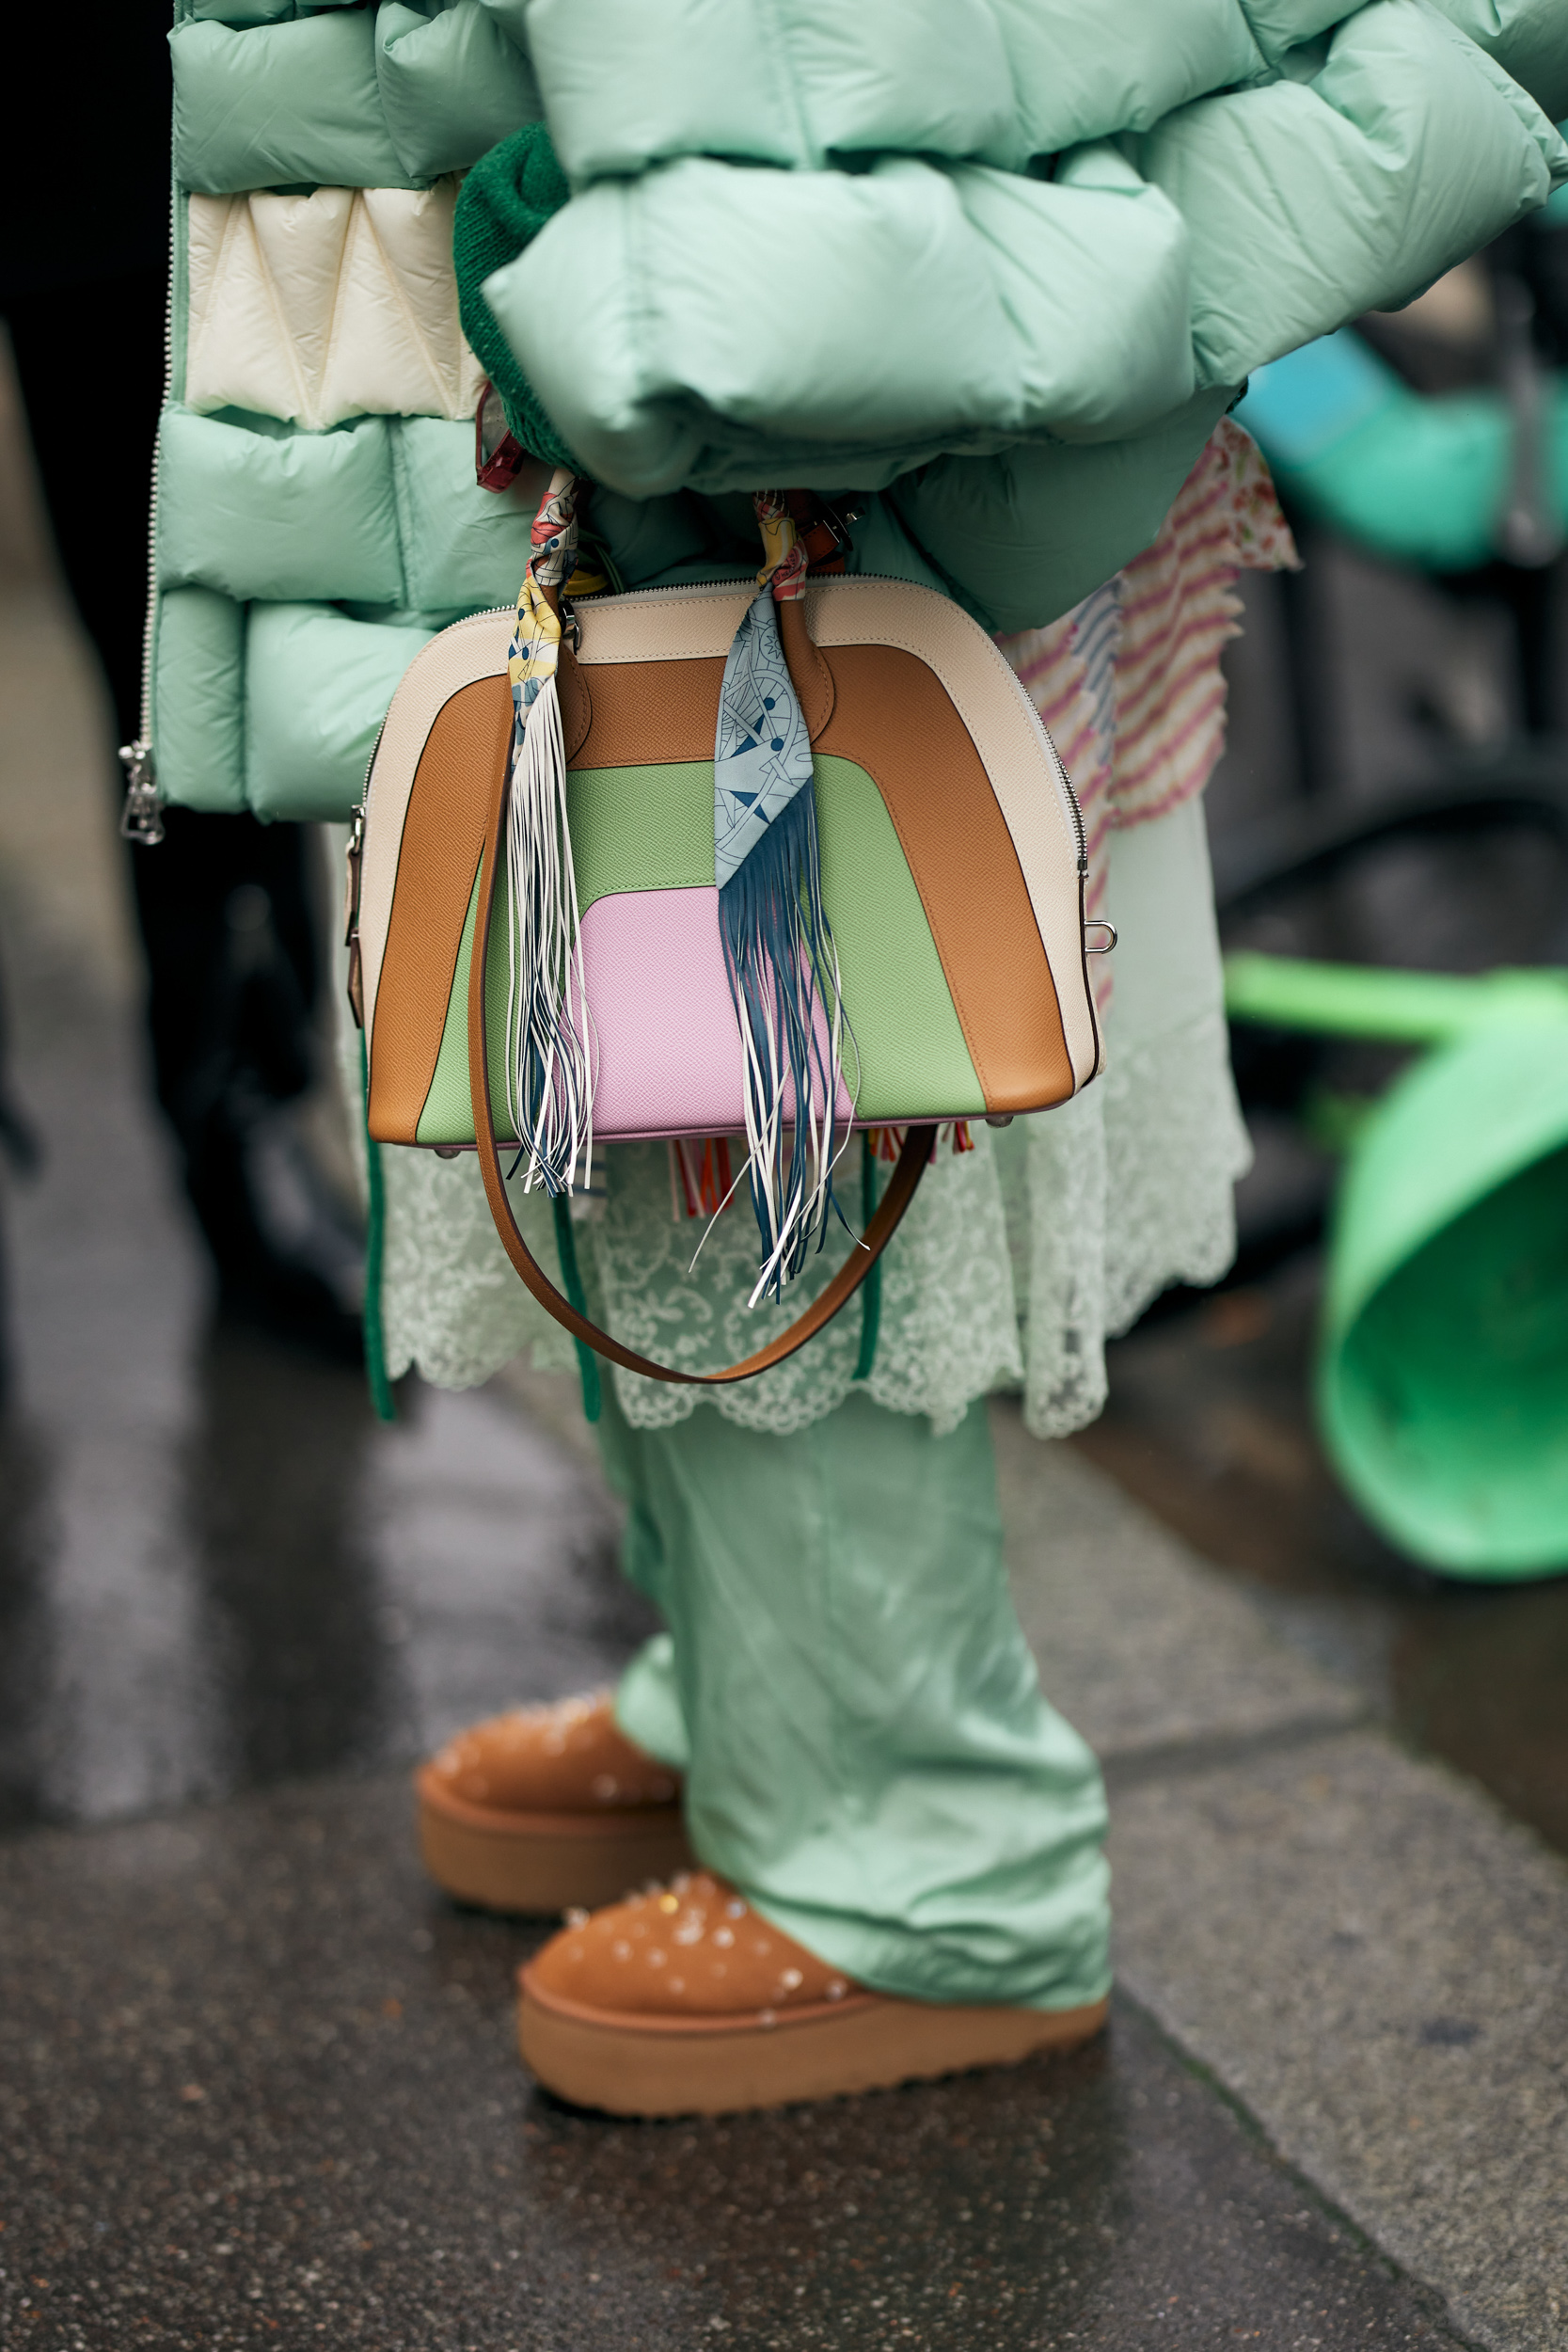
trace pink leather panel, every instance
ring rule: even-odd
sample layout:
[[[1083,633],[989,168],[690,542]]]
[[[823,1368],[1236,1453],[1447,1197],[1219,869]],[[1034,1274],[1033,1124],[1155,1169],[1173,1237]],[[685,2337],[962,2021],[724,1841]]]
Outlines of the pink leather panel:
[[[597,1034],[598,1064],[593,1122],[596,1141],[631,1140],[682,1134],[711,1136],[744,1132],[741,1046],[722,956],[715,886],[612,895],[594,901],[582,921],[581,939],[589,1001]],[[841,1082],[839,1117],[848,1118],[851,1105]]]

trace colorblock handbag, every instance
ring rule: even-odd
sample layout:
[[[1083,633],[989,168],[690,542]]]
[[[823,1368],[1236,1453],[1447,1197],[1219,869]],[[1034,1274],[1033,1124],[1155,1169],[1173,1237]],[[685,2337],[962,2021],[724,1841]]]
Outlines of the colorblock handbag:
[[[453,623],[419,652],[398,686],[373,755],[349,858],[350,993],[368,1044],[367,1132],[376,1143],[479,1152],[490,1208],[512,1264],[539,1302],[587,1348],[658,1380],[726,1382],[755,1375],[802,1346],[855,1293],[903,1217],[944,1120],[1008,1118],[1065,1103],[1099,1072],[1101,1052],[1086,962],[1083,829],[1069,783],[1033,706],[995,644],[956,603],[922,586],[882,577],[808,577],[806,549],[779,498],[757,499],[768,563],[758,580],[587,596],[576,551],[576,485],[558,474],[534,528],[535,557],[518,607]],[[560,1292],[528,1250],[512,1211],[501,1152],[559,1199],[581,1179],[595,1143],[723,1136],[742,1137],[763,1251],[756,1295],[779,1295],[833,1214],[832,1169],[853,1127],[907,1129],[895,1169],[857,1247],[797,1322],[745,1361],[700,1375],[662,1366],[618,1343]]]

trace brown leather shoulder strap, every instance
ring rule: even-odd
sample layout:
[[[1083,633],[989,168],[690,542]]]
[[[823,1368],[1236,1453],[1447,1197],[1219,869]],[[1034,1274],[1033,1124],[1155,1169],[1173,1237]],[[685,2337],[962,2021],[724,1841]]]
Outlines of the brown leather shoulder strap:
[[[468,1016],[469,1064],[476,1140],[487,1200],[501,1242],[515,1271],[540,1304],[577,1339],[614,1363],[662,1382],[716,1386],[748,1378],[786,1359],[816,1336],[854,1295],[891,1239],[911,1202],[931,1154],[936,1131],[931,1124],[911,1127],[888,1186],[859,1245],[801,1316],[765,1347],[724,1370],[695,1374],[662,1365],[623,1345],[571,1306],[531,1254],[516,1223],[499,1160],[490,1091],[484,979],[508,787],[508,760],[502,755],[489,800],[469,979]]]

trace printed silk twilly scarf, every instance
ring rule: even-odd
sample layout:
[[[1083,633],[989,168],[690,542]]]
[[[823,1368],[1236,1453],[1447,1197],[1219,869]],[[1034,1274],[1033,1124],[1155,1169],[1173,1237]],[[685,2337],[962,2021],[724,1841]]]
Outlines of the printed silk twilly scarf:
[[[800,1269],[815,1235],[820,1248],[832,1202],[832,1171],[849,1129],[837,1119],[845,1025],[837,958],[822,902],[809,729],[791,682],[776,608],[805,594],[806,556],[781,494],[764,491],[753,500],[766,551],[757,594],[740,623],[726,658],[715,744],[715,850],[721,932],[743,1050],[750,1184],[763,1247],[762,1263],[751,1303],[779,1293]],[[786,1114],[794,1121],[786,1152]]]
[[[519,1146],[516,1166],[527,1163],[526,1190],[539,1181],[552,1196],[571,1191],[580,1157],[584,1186],[591,1181],[594,1043],[587,999],[565,794],[565,764],[557,686],[563,621],[544,592],[573,587],[584,595],[605,583],[577,572],[578,499],[574,476],[558,469],[531,526],[532,555],[519,593],[508,663],[514,712],[507,829],[508,1002],[505,1026],[507,1103]]]

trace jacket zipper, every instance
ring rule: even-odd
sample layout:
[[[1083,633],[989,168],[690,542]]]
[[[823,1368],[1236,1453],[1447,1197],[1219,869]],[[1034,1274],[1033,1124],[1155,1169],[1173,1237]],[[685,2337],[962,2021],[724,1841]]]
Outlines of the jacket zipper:
[[[124,838],[147,848],[160,843],[165,836],[151,738],[152,667],[157,613],[156,537],[161,426],[172,393],[174,310],[177,265],[178,190],[170,168],[169,263],[164,334],[165,366],[158,426],[153,444],[148,525],[147,604],[144,627],[139,733],[134,741],[119,748],[118,755],[126,771],[126,793],[119,828]]]

